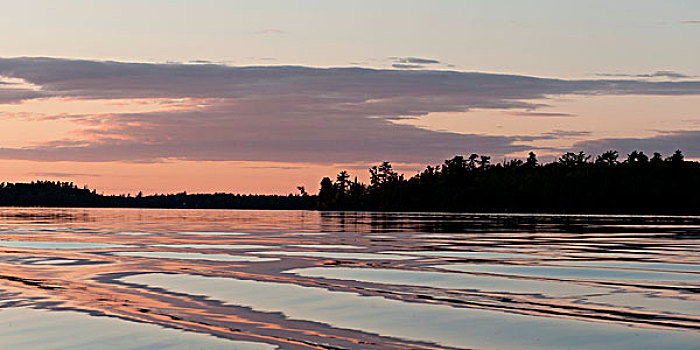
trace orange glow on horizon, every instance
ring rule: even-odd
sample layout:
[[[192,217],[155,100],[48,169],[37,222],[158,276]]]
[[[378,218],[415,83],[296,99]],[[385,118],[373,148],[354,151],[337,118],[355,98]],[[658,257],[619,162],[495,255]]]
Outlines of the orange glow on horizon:
[[[332,178],[341,170],[348,170],[353,179],[356,175],[360,181],[368,182],[368,166],[356,164],[336,164],[328,165],[264,162],[221,162],[172,160],[153,163],[101,162],[43,162],[12,160],[3,160],[4,175],[0,181],[9,182],[29,182],[39,180],[70,181],[81,187],[85,185],[99,193],[110,194],[135,194],[142,190],[144,194],[189,192],[187,193],[204,193],[223,192],[247,194],[275,194],[286,195],[292,193],[298,193],[297,186],[304,186],[309,193],[314,194],[318,191],[320,181],[325,175]],[[415,164],[394,164],[398,170],[409,176],[423,167]]]

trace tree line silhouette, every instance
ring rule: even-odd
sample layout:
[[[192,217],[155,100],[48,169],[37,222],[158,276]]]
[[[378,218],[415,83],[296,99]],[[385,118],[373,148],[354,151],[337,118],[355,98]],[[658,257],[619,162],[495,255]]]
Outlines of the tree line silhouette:
[[[210,209],[305,209],[310,210],[316,208],[315,196],[309,196],[304,192],[300,195],[247,195],[224,193],[202,194],[189,194],[185,192],[176,194],[160,194],[144,196],[140,193],[136,196],[126,195],[102,195],[86,187],[80,188],[71,182],[37,181],[29,183],[0,183],[0,206],[31,206],[54,207],[111,207],[115,208],[126,207],[153,208]]]
[[[333,181],[329,176],[322,179],[318,200],[318,209],[323,210],[418,211],[482,212],[612,213],[700,214],[700,162],[686,161],[680,149],[667,158],[656,152],[650,157],[639,151],[634,151],[621,160],[618,151],[610,150],[594,158],[582,152],[568,152],[549,164],[540,164],[535,154],[530,152],[526,160],[513,159],[494,164],[489,156],[475,154],[454,157],[437,166],[428,166],[421,172],[409,178],[397,173],[388,161],[369,168],[370,184],[361,183],[355,178],[353,182],[346,171],[340,172]]]
[[[618,151],[608,151],[594,158],[584,153],[566,153],[551,163],[541,164],[532,151],[525,160],[513,159],[493,164],[490,156],[473,154],[466,157],[458,155],[437,166],[428,166],[421,172],[409,178],[395,171],[389,161],[369,168],[369,184],[362,183],[345,171],[341,171],[333,180],[328,177],[322,179],[318,195],[310,195],[303,186],[298,187],[299,194],[281,195],[246,195],[226,193],[194,194],[185,193],[145,195],[103,195],[86,187],[80,188],[71,182],[37,181],[29,183],[0,183],[0,206],[181,208],[186,209],[288,209],[313,210],[414,211],[478,212],[619,213],[680,214],[700,214],[700,163],[686,160],[679,149],[667,158],[656,152],[650,157],[639,151],[634,151],[621,160]]]

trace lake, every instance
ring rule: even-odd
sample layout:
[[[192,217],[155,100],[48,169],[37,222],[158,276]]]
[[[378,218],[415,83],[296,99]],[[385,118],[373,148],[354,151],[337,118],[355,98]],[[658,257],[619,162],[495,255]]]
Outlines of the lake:
[[[6,208],[0,210],[0,349],[582,349],[700,349],[700,217],[491,214],[325,212],[299,211]]]

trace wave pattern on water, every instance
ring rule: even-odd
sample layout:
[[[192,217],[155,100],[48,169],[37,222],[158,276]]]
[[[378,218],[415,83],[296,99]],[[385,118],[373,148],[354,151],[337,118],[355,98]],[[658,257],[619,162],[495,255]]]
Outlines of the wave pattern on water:
[[[0,338],[0,347],[57,349],[82,347],[89,341],[113,348],[172,347],[176,338],[195,348],[260,344],[263,348],[316,349],[492,349],[696,349],[700,338],[700,217],[638,216],[364,213],[285,211],[243,211],[68,209],[0,209],[0,322],[23,322],[21,335]],[[56,331],[68,323],[83,324],[90,318],[141,330],[139,342],[124,346],[114,334],[114,326],[93,326],[89,338],[57,337]],[[49,313],[56,313],[62,321],[50,322]]]

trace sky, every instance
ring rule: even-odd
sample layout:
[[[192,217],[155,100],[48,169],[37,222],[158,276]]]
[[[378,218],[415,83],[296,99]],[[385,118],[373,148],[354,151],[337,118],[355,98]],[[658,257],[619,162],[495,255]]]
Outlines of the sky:
[[[321,178],[345,169],[364,180],[369,166],[387,159],[409,175],[428,164],[437,164],[457,154],[489,154],[496,160],[525,157],[531,150],[547,161],[565,152],[582,150],[594,154],[610,149],[670,153],[679,147],[692,160],[700,157],[700,1],[437,0],[433,1],[204,1],[70,1],[0,1],[0,64],[0,181],[62,180],[92,187],[103,193],[137,193],[190,192],[293,193],[300,184],[315,192]]]

